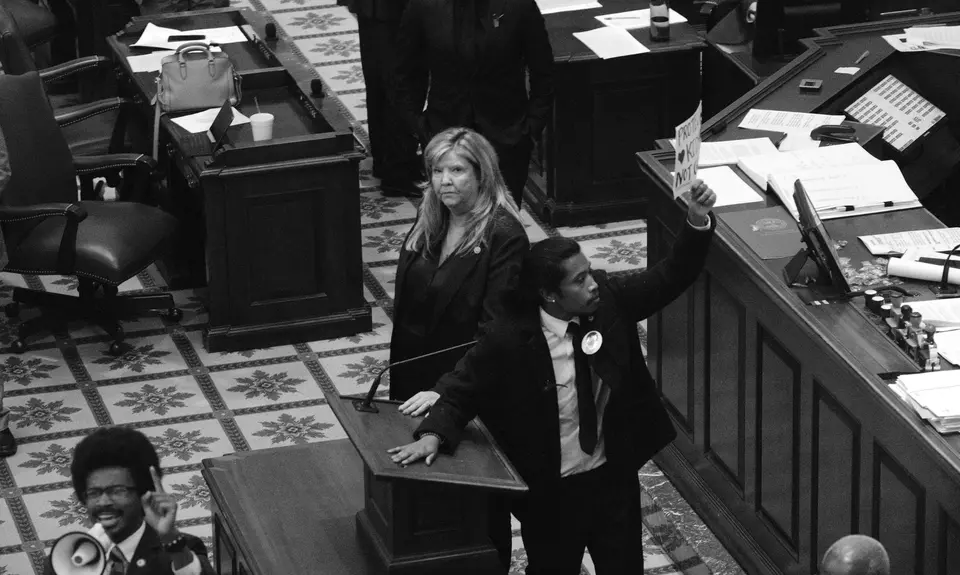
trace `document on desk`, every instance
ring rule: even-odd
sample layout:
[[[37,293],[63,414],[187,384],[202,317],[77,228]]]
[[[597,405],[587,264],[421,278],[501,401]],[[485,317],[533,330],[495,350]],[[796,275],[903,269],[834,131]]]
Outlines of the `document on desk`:
[[[797,179],[802,183],[819,217],[825,220],[922,207],[920,201],[905,180],[897,164],[892,159],[875,164],[802,170],[795,172],[779,172],[771,174],[769,180],[770,186],[788,209],[795,217],[799,217],[793,198]]]
[[[605,25],[610,26],[623,28],[628,30],[645,28],[649,28],[650,24],[650,20],[649,9],[642,9],[612,14],[598,15],[595,18]],[[685,17],[671,9],[669,11],[669,25],[678,24],[688,22]]]
[[[919,250],[909,250],[901,257],[891,257],[888,262],[887,271],[887,276],[897,276],[938,283],[942,280],[946,255],[938,253]],[[960,261],[956,261],[951,258],[951,265],[948,272],[947,283],[954,285],[960,285]],[[960,323],[956,326],[960,328]]]
[[[137,42],[130,46],[135,47],[146,47],[176,50],[180,45],[192,42],[198,42],[223,44],[249,41],[247,37],[238,26],[232,26],[181,31],[176,29],[157,26],[152,23],[148,23]],[[181,41],[169,41],[169,37],[176,35],[204,36],[203,40]]]
[[[941,48],[960,48],[960,26],[921,26],[905,29],[905,34],[908,40],[914,43],[919,43],[925,46],[933,46]]]
[[[892,75],[888,75],[845,109],[846,113],[859,122],[884,127],[883,139],[897,150],[902,152],[931,129],[934,125],[945,117],[945,113],[931,102]]]
[[[603,27],[585,32],[577,32],[572,35],[588,46],[600,59],[610,59],[648,52],[649,49],[633,37],[631,33],[625,29],[614,27]]]
[[[798,226],[789,213],[780,205],[761,209],[733,212],[722,212],[718,216],[731,227],[739,237],[745,241],[761,259],[767,260],[792,257],[804,248]]]
[[[208,131],[219,112],[220,107],[208,109],[200,112],[170,119],[171,121],[190,133],[202,133]],[[250,119],[234,108],[232,121],[230,125],[234,126],[249,123]]]
[[[602,8],[600,2],[579,0],[536,0],[536,3],[543,15],[562,12]]]
[[[953,298],[951,299],[940,299],[917,301],[910,301],[909,304],[913,310],[922,314],[924,321],[937,326],[938,332],[943,331],[960,331],[960,298]],[[940,339],[938,334],[935,338]]]
[[[947,251],[960,244],[960,228],[937,228],[939,229],[916,230],[884,234],[858,236],[873,256],[887,256],[897,254],[904,254],[907,250],[920,248],[932,251]]]
[[[159,50],[145,54],[126,57],[131,67],[132,72],[136,73],[145,72],[160,72],[163,57],[175,54],[174,50]],[[222,50],[217,46],[211,46],[211,52],[219,52]]]
[[[780,151],[791,151],[818,148],[820,141],[810,138],[810,133],[813,129],[823,125],[839,124],[846,118],[841,115],[828,115],[764,109],[750,109],[738,127],[748,129],[787,133],[786,137],[779,147]]]
[[[697,176],[713,190],[717,196],[715,207],[719,207],[759,202],[763,202],[764,198],[748,184],[728,166],[717,166],[698,170]]]
[[[848,143],[816,149],[751,156],[739,158],[737,164],[760,188],[766,190],[769,175],[773,173],[790,172],[795,172],[803,170],[867,164],[877,164],[881,162],[873,156],[857,143]]]

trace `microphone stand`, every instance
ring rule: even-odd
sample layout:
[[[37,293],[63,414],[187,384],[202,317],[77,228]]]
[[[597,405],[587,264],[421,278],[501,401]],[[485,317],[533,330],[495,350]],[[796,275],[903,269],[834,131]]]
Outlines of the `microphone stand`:
[[[373,400],[381,381],[382,377],[386,370],[392,367],[401,365],[458,349],[474,345],[478,341],[471,341],[407,359],[392,363],[379,370],[371,387],[363,399],[355,399],[353,405],[357,411],[371,413],[379,413],[378,407],[373,404]]]

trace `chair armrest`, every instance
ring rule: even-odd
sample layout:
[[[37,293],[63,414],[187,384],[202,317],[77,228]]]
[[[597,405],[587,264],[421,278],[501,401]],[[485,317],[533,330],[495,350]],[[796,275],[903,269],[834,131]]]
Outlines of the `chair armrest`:
[[[53,82],[80,72],[96,68],[102,65],[108,65],[111,61],[107,58],[97,55],[93,55],[76,59],[43,69],[39,73],[41,80],[45,83]]]
[[[54,216],[64,216],[70,221],[78,223],[87,217],[87,212],[84,207],[76,203],[55,202],[22,206],[0,206],[0,222],[7,222],[22,221],[32,219],[44,219]]]
[[[74,167],[78,175],[96,175],[105,174],[132,167],[151,173],[157,169],[157,161],[150,156],[134,153],[120,153],[103,155],[74,157]]]
[[[133,106],[133,101],[125,98],[108,98],[96,101],[58,109],[55,118],[60,127],[65,127],[88,119],[97,115],[119,109],[124,106]]]

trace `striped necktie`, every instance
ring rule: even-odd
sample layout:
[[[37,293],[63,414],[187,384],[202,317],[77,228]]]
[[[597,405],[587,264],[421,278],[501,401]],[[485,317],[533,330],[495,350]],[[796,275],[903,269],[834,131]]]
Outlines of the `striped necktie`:
[[[125,575],[127,562],[118,546],[114,545],[109,554],[105,571],[105,575]]]

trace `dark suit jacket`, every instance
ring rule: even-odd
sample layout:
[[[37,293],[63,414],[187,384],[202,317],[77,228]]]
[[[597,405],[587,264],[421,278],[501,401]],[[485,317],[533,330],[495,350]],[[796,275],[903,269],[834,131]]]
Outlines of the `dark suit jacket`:
[[[455,371],[442,377],[436,389],[442,394],[414,435],[431,432],[443,437],[443,450],[455,449],[464,426],[478,414],[531,489],[559,479],[560,461],[559,421],[555,377],[550,353],[542,330],[538,306],[529,303],[514,315],[496,322],[458,364]],[[637,322],[652,315],[679,296],[696,280],[704,263],[713,231],[697,231],[685,224],[671,255],[648,270],[613,278],[600,271],[593,274],[600,287],[601,305],[595,314],[585,319],[584,332],[597,329],[603,337],[601,348],[590,358],[591,366],[611,390],[603,421],[603,436],[608,464],[636,470],[673,439],[676,434],[646,365],[637,333]]]
[[[390,21],[398,23],[407,4],[407,0],[348,0],[347,8],[361,19],[371,19],[381,21]]]
[[[144,533],[137,547],[133,558],[129,563],[125,575],[173,575],[171,555],[162,548],[156,531],[147,525]],[[187,541],[187,546],[198,558],[201,563],[201,575],[215,575],[215,571],[209,562],[205,545],[198,537],[188,534],[184,534]],[[55,575],[49,556],[45,562],[44,575]],[[142,567],[137,565],[141,559],[145,562]]]
[[[473,58],[465,59],[454,21],[454,4],[461,0],[410,0],[401,20],[400,31],[400,63],[395,94],[411,130],[418,134],[424,144],[435,134],[449,127],[460,126],[473,128],[496,144],[514,145],[524,137],[538,138],[547,122],[553,100],[553,55],[543,18],[534,0],[475,0],[480,17]],[[421,79],[429,71],[429,94],[425,113]],[[530,89],[528,98],[525,78],[528,71]]]
[[[402,326],[394,325],[390,358],[391,363],[473,340],[486,323],[502,315],[504,295],[516,288],[523,257],[530,245],[522,224],[504,210],[498,210],[487,233],[487,238],[479,253],[472,252],[451,257],[443,265],[448,266],[449,280],[442,287],[427,321],[428,341],[414,341],[397,335]],[[391,398],[405,399],[420,391],[432,389],[441,375],[452,369],[466,350],[460,350],[409,363],[410,369],[392,368],[390,384]],[[410,266],[417,254],[405,249],[401,250],[395,285],[395,317],[400,317],[405,305],[404,284]]]

